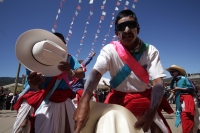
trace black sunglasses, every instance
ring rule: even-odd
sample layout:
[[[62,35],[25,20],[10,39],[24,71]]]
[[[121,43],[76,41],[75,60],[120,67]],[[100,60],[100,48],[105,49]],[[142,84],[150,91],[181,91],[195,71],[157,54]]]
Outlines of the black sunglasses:
[[[178,71],[170,71],[170,73],[174,73]]]
[[[131,29],[139,27],[138,26],[138,22],[136,21],[131,20],[133,21],[126,21],[121,23],[117,25],[116,26],[116,30],[119,31],[124,31],[127,26]]]

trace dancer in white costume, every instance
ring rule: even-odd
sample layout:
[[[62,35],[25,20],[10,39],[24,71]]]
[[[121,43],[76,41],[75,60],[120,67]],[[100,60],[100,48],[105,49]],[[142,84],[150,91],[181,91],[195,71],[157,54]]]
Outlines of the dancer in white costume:
[[[68,77],[84,78],[85,74],[80,64],[76,58],[68,54],[65,44],[64,38],[62,34],[58,33],[53,34],[47,31],[39,29],[35,29],[26,32],[20,36],[17,42],[16,47],[16,53],[17,57],[22,64],[28,69],[27,72],[28,77],[25,86],[24,90],[20,96],[14,107],[14,109],[18,110],[18,114],[13,129],[13,133],[35,133],[74,133],[74,126],[73,115],[75,108],[71,100],[75,96],[74,92],[70,88]],[[27,52],[21,52],[18,48],[24,48],[24,51],[29,51]],[[22,59],[26,57],[26,61]],[[27,46],[22,47],[23,44]]]

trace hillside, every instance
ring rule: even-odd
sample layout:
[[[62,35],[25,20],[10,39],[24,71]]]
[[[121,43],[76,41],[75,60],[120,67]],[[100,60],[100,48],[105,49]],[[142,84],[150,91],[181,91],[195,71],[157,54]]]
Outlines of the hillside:
[[[2,86],[10,84],[15,83],[15,77],[0,77],[0,86]],[[22,83],[22,78],[19,78],[18,81],[18,83]]]

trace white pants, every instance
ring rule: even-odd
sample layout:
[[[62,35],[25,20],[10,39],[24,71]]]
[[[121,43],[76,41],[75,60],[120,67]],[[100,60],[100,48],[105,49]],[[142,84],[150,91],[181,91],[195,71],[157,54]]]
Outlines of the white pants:
[[[75,111],[75,108],[73,104],[70,99],[68,99],[64,102],[60,103],[49,102],[48,104],[43,104],[40,109],[40,110],[37,111],[35,115],[35,132],[38,133],[65,133],[65,128],[66,118],[66,114],[68,117],[68,119],[71,132],[72,133],[74,132],[74,128],[75,124],[73,119],[73,115]],[[14,126],[13,131],[13,133],[15,133],[29,112],[33,112],[33,107],[32,107],[25,101],[24,101],[21,106],[18,113]],[[24,129],[23,132],[26,133],[30,132],[30,124],[28,123]],[[66,113],[67,111],[67,115]]]

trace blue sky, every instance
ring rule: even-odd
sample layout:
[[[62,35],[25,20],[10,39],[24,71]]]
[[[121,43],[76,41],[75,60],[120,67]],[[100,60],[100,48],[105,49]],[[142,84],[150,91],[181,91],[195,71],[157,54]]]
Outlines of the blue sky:
[[[15,55],[15,43],[20,34],[28,30],[38,28],[51,31],[56,20],[56,16],[58,15],[56,32],[61,32],[64,36],[69,38],[68,46],[67,44],[69,53],[75,56],[78,53],[78,59],[85,59],[92,49],[99,55],[104,40],[106,44],[113,40],[114,30],[114,26],[110,27],[113,15],[116,16],[119,11],[124,9],[124,6],[134,11],[138,18],[141,29],[139,36],[144,42],[154,45],[159,51],[162,64],[164,68],[166,68],[173,64],[180,65],[189,73],[193,73],[200,72],[200,63],[199,59],[200,53],[200,8],[200,1],[198,0],[138,0],[138,2],[131,1],[129,0],[129,5],[125,5],[126,0],[106,0],[106,2],[103,9],[101,9],[104,0],[94,0],[93,4],[89,4],[89,0],[82,0],[82,3],[79,3],[79,0],[66,0],[66,2],[62,2],[62,9],[60,5],[61,0],[51,0],[53,1],[45,0],[4,0],[0,5],[0,47],[1,51],[0,58],[0,77],[15,77],[17,72],[18,65],[18,61]],[[96,55],[87,68],[86,79],[95,62],[97,57],[97,56]],[[22,65],[19,77],[26,72]],[[104,19],[99,23],[103,12],[105,12]],[[88,20],[87,29],[87,33],[83,34]],[[71,27],[72,33],[70,37],[67,36]],[[107,72],[104,77],[109,78],[109,74]],[[75,16],[75,11],[77,10],[78,14],[79,15]],[[81,8],[81,10],[77,9],[78,4]],[[120,1],[120,6],[115,4]],[[94,38],[96,33],[99,38]],[[165,71],[168,77],[169,77],[168,71]],[[134,3],[135,9],[131,7]],[[61,12],[59,14],[58,12],[59,7]],[[83,41],[81,46],[80,43],[81,39]],[[114,10],[117,6],[119,10]],[[92,11],[93,15],[88,14]],[[97,32],[98,28],[101,32]],[[109,33],[109,37],[105,36]],[[86,38],[82,38],[84,34]],[[93,11],[90,7],[93,6]],[[90,21],[88,18],[90,15]]]

